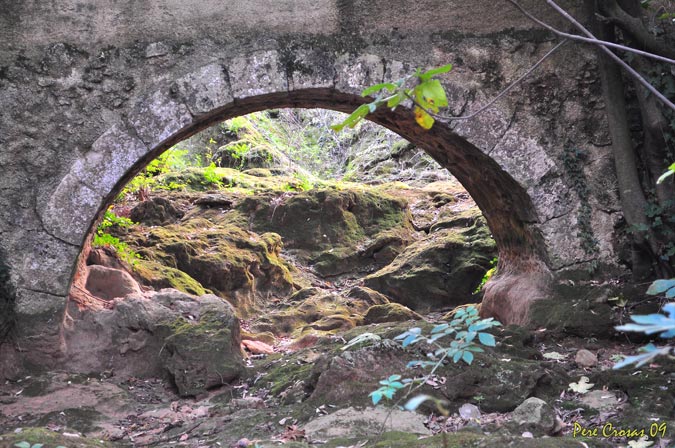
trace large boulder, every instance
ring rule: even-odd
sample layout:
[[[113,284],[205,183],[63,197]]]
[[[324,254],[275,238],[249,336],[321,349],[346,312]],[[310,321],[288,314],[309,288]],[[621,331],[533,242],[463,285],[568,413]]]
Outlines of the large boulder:
[[[171,334],[165,338],[165,345],[161,355],[163,365],[171,376],[181,396],[194,396],[204,393],[207,389],[227,383],[240,376],[244,368],[242,361],[240,327],[238,320],[231,305],[214,295],[206,295],[199,298],[198,304],[184,300],[185,295],[175,295],[161,297],[168,305],[173,307],[183,315],[187,313],[197,314],[194,319],[177,318],[171,326]]]
[[[491,261],[497,254],[495,243],[484,220],[477,209],[473,209],[457,216],[451,220],[435,224],[427,237],[410,245],[390,264],[364,279],[365,285],[386,295],[392,300],[407,306],[417,311],[427,311],[435,307],[454,306],[471,302],[473,293],[490,266]]]
[[[228,382],[239,376],[244,370],[241,349],[240,325],[233,308],[227,301],[214,295],[194,296],[170,288],[143,296],[135,295],[113,300],[113,308],[97,311],[79,310],[73,306],[68,312],[74,319],[71,325],[67,326],[64,332],[69,371],[91,373],[115,370],[116,374],[141,378],[163,376],[170,378],[182,396],[199,395],[208,389]]]

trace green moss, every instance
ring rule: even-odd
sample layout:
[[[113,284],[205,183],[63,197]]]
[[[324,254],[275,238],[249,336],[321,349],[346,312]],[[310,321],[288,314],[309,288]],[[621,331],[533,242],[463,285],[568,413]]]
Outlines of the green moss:
[[[258,383],[257,382],[255,388],[268,388],[272,396],[276,397],[282,392],[297,382],[302,381],[308,382],[311,375],[313,365],[299,361],[305,351],[297,351],[293,356],[271,355],[260,367],[260,371],[265,373]]]
[[[173,288],[186,293],[200,296],[211,292],[205,288],[196,280],[183,271],[172,267],[166,266],[154,261],[146,260],[140,260],[134,271],[135,276],[144,284],[157,288]]]
[[[44,444],[44,448],[53,448],[57,446],[64,446],[70,448],[78,448],[113,447],[117,445],[111,443],[102,441],[98,439],[88,439],[85,437],[72,438],[74,437],[66,437],[59,433],[40,428],[25,427],[18,433],[11,433],[0,435],[0,445],[9,447],[13,447],[15,443],[24,441],[32,444],[36,444],[40,443]]]
[[[394,302],[380,305],[376,305],[369,308],[364,318],[364,322],[368,324],[387,322],[399,322],[413,320],[423,320],[422,316],[421,316],[408,308],[400,304]]]

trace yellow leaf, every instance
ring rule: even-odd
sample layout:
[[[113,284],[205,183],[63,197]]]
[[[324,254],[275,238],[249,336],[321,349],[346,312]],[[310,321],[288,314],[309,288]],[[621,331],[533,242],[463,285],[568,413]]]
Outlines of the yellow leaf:
[[[416,106],[414,110],[414,114],[416,122],[423,128],[427,130],[432,127],[435,121],[433,117],[432,117],[426,112],[422,109],[420,107]]]

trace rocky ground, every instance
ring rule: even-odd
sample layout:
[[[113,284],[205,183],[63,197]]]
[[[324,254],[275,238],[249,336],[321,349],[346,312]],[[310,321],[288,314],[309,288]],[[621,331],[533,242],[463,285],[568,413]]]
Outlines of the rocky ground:
[[[498,253],[484,220],[462,187],[446,176],[425,171],[426,183],[311,181],[287,162],[256,152],[255,158],[233,167],[191,168],[159,174],[153,191],[142,189],[117,202],[112,211],[137,223],[130,227],[112,226],[109,231],[126,244],[126,256],[106,245],[92,249],[83,268],[81,289],[74,290],[62,336],[67,358],[61,371],[18,376],[0,386],[0,446],[85,447],[96,446],[289,447],[667,447],[672,439],[675,369],[669,360],[639,369],[611,370],[614,362],[637,348],[625,338],[617,338],[611,327],[625,316],[625,311],[609,304],[619,293],[616,285],[569,285],[569,301],[555,305],[547,302],[532,311],[532,328],[498,327],[488,330],[496,337],[497,346],[476,354],[471,364],[444,362],[427,378],[428,369],[406,368],[409,361],[425,359],[431,345],[402,346],[395,337],[414,326],[428,331],[468,303],[480,302],[480,284]],[[441,409],[426,402],[415,412],[399,410],[395,399],[374,407],[368,394],[394,373],[423,380],[420,392],[440,399]],[[369,173],[407,172],[418,156],[403,157],[401,146],[394,157],[375,156]],[[346,347],[348,341],[367,333],[366,341]],[[652,443],[640,440],[642,429]]]

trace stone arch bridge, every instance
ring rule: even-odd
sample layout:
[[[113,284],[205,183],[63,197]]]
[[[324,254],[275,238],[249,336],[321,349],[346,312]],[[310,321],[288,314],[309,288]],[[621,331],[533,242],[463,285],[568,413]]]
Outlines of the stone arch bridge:
[[[451,113],[459,115],[477,109],[556,44],[549,34],[533,25],[506,3],[483,0],[419,0],[283,0],[92,2],[69,0],[54,2],[0,0],[0,264],[10,275],[0,300],[0,324],[14,318],[20,348],[35,362],[49,363],[41,354],[57,343],[77,258],[95,221],[124,183],[169,146],[218,121],[259,110],[283,107],[319,107],[349,112],[364,101],[358,94],[364,87],[409,73],[412,69],[454,63],[455,69],[442,78],[449,92]],[[546,296],[547,286],[561,278],[587,276],[590,268],[598,278],[620,270],[616,224],[621,220],[595,54],[589,49],[568,44],[503,100],[474,119],[437,125],[429,132],[416,126],[409,109],[376,113],[371,118],[423,148],[459,179],[483,211],[500,251],[500,275],[491,282],[483,309],[506,322],[524,322],[529,301]],[[559,25],[559,19],[538,0],[522,2],[539,17]],[[0,356],[11,356],[6,343]]]

